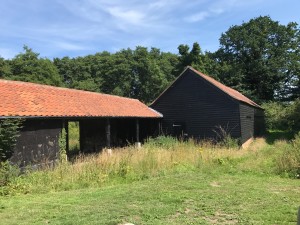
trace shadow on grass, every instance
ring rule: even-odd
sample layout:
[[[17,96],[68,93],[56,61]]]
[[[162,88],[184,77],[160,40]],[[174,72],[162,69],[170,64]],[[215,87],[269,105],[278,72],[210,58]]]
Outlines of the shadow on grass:
[[[293,139],[295,133],[291,131],[271,130],[273,131],[268,131],[266,134],[265,139],[266,137],[266,142],[269,144],[273,144],[275,141],[280,140],[284,140],[289,141]]]

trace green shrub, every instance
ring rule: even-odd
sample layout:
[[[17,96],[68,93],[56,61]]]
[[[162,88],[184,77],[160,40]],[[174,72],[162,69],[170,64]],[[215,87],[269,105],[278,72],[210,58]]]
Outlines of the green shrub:
[[[239,140],[231,136],[229,128],[225,128],[221,126],[216,126],[216,129],[212,130],[215,132],[217,138],[218,144],[220,147],[224,147],[228,149],[233,148],[238,148],[239,146]]]
[[[178,142],[177,138],[169,136],[159,136],[155,138],[150,138],[146,141],[144,145],[147,147],[158,148],[173,149],[177,144],[178,146],[179,140]]]
[[[8,159],[12,156],[14,148],[16,144],[17,139],[19,136],[19,130],[21,127],[22,120],[18,119],[4,119],[0,120],[0,162],[6,161]]]
[[[291,103],[287,103],[271,102],[262,104],[262,106],[265,110],[266,125],[268,129],[277,130],[291,130],[295,132],[300,130],[300,99],[298,99]]]
[[[289,144],[284,145],[282,151],[277,160],[277,172],[280,174],[287,174],[290,176],[299,178],[300,174],[300,131],[296,136],[295,134],[295,139]]]
[[[17,177],[20,173],[20,169],[16,166],[12,165],[7,161],[3,162],[0,162],[0,187],[6,186],[7,185]]]
[[[288,128],[287,108],[287,105],[277,102],[270,102],[262,104],[262,106],[265,110],[265,117],[266,125],[267,129],[276,130],[287,130]]]
[[[67,149],[66,136],[66,132],[65,128],[63,128],[60,135],[59,140],[59,157],[61,162],[66,162],[67,160],[67,152],[66,147]]]

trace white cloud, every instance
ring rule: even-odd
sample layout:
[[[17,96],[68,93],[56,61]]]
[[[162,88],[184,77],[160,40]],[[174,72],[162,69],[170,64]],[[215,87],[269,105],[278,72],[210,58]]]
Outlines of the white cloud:
[[[123,8],[117,7],[108,7],[107,10],[110,14],[112,16],[121,22],[126,23],[138,25],[142,24],[143,19],[146,17],[146,14],[144,14],[136,10],[127,10]]]
[[[88,49],[88,48],[82,45],[74,44],[69,42],[59,41],[55,41],[57,42],[53,42],[54,45],[60,49],[71,51],[82,50]]]
[[[214,30],[213,35],[218,35],[231,24],[238,23],[244,19],[248,19],[251,15],[243,16],[247,12],[263,5],[269,10],[268,4],[273,2],[269,0],[195,0],[191,1],[181,0],[77,0],[28,0],[24,3],[17,0],[6,1],[0,6],[2,15],[0,22],[1,35],[0,40],[0,55],[7,58],[12,57],[16,54],[10,48],[21,52],[22,45],[26,44],[46,56],[50,52],[50,57],[56,54],[73,55],[100,50],[120,49],[140,45],[148,47],[152,46],[165,49],[171,49],[175,52],[178,45],[184,43],[190,44],[196,41],[203,43],[210,30]],[[211,41],[212,34],[206,39]],[[200,21],[204,23],[195,24]]]
[[[225,13],[235,8],[242,7],[246,7],[244,6],[251,4],[248,2],[236,0],[216,0],[218,1],[214,1],[210,2],[210,4],[206,6],[206,9],[198,13],[195,13],[189,16],[185,17],[185,21],[190,22],[190,23],[202,21],[210,17],[218,16],[219,15],[223,13]],[[261,0],[256,0],[256,3],[260,1],[263,1]]]
[[[197,13],[187,17],[184,19],[188,22],[196,22],[201,21],[205,19],[210,16],[210,13],[208,12],[202,11],[204,12]]]

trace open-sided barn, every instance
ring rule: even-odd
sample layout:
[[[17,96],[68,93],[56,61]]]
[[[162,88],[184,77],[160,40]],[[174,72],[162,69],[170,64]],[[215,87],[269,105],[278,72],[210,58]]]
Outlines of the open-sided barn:
[[[196,70],[191,67],[187,67],[177,79],[149,106],[163,114],[162,126],[162,130],[164,134],[172,135],[176,136],[183,135],[190,137],[202,139],[216,139],[222,130],[228,133],[234,138],[238,138],[242,144],[255,135],[260,135],[264,130],[264,110],[257,104],[237,91],[224,85],[212,78]]]
[[[14,81],[0,80],[0,119],[11,118],[23,118],[24,122],[11,161],[21,166],[25,166],[31,164],[39,164],[45,162],[52,162],[59,158],[59,147],[58,142],[62,129],[65,128],[68,134],[68,121],[78,121],[80,129],[80,149],[84,152],[95,152],[100,151],[103,147],[118,146],[130,142],[132,143],[137,142],[149,135],[153,134],[157,128],[162,115],[154,110],[148,107],[138,100],[116,96],[85,91],[75,90],[31,83]]]

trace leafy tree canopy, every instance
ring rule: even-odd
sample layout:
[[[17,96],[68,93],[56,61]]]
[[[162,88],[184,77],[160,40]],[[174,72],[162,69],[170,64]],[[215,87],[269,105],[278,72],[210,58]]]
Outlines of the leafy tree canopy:
[[[253,19],[238,26],[233,26],[221,36],[220,41],[221,46],[217,52],[213,54],[214,60],[220,64],[218,75],[221,80],[226,84],[237,89],[258,102],[269,100],[290,98],[296,98],[299,87],[300,57],[299,51],[300,45],[300,33],[296,23],[290,23],[287,25],[282,25],[267,16],[263,16]]]
[[[7,73],[6,78],[14,80],[26,81],[57,86],[61,86],[62,82],[59,74],[57,69],[49,59],[43,58],[39,58],[39,54],[34,52],[28,47],[24,45],[24,52],[17,55],[11,60],[9,61],[10,71]]]

